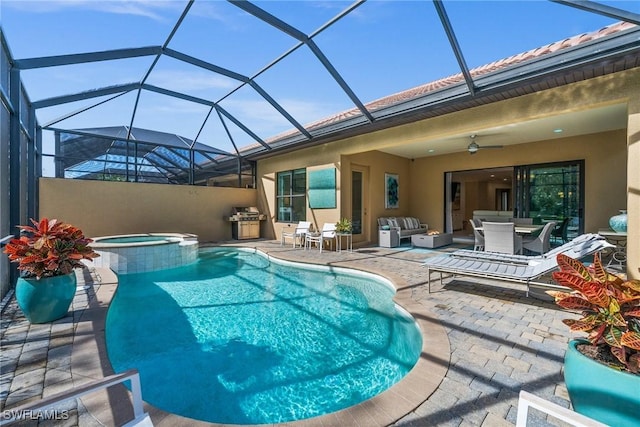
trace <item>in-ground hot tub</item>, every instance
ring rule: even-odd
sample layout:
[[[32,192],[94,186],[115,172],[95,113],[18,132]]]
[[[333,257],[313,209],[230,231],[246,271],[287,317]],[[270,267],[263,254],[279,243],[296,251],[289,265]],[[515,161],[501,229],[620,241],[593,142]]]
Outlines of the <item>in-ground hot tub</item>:
[[[90,245],[101,256],[93,260],[94,266],[110,268],[118,274],[127,274],[154,271],[182,266],[196,261],[198,254],[198,242],[197,235],[176,233],[149,233],[147,234],[135,234],[95,237]]]

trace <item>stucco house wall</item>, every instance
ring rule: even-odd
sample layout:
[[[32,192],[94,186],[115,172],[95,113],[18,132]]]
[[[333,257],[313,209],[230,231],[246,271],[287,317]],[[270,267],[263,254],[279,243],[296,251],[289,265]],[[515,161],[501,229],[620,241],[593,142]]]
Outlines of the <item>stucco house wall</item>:
[[[226,220],[234,206],[257,206],[257,193],[254,189],[137,183],[41,178],[39,182],[40,188],[40,216],[59,219],[77,226],[89,237],[135,233],[168,232],[197,234],[200,242],[215,242],[231,240],[232,235],[231,224]]]
[[[628,166],[640,163],[640,70],[630,70],[511,99],[390,128],[276,156],[258,162],[260,201],[272,212],[275,195],[274,178],[278,171],[333,162],[340,172],[338,198],[341,202],[336,212],[326,212],[322,220],[336,221],[342,216],[349,216],[351,165],[359,165],[368,169],[368,199],[366,208],[370,234],[363,240],[376,242],[375,223],[378,216],[409,215],[418,217],[432,227],[442,230],[444,226],[444,172],[585,159],[585,230],[592,232],[607,226],[608,218],[624,207],[629,211],[629,236],[640,240],[640,186],[637,169]],[[390,147],[460,134],[470,134],[480,130],[608,105],[626,105],[629,115],[628,128],[595,134],[557,138],[510,146],[497,150],[480,151],[472,157],[467,152],[448,154],[436,153],[413,159],[409,159],[385,153]],[[384,172],[398,173],[400,178],[400,207],[391,211],[384,209]],[[639,265],[640,249],[629,249],[630,265]],[[277,238],[282,226],[273,220],[272,236]],[[310,212],[309,219],[317,220],[317,216]]]

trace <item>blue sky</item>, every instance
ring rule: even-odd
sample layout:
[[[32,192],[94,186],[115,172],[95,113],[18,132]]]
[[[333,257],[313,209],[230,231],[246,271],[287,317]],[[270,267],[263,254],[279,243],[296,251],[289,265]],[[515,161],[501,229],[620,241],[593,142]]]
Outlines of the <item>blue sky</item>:
[[[313,39],[361,100],[366,102],[460,72],[432,3],[427,1],[390,1],[375,0],[367,2]],[[157,45],[163,45],[187,1],[1,0],[0,7],[2,27],[15,59]],[[443,1],[469,67],[475,67],[575,35],[596,30],[613,23],[612,19],[546,1]],[[196,0],[187,17],[168,47],[252,78],[272,61],[297,44],[296,40],[251,16],[226,1],[214,0]],[[211,73],[163,56],[147,81],[151,84],[217,102],[264,140],[290,129],[292,125],[250,88],[243,87],[224,99],[224,95],[240,85],[237,81]],[[300,123],[305,124],[354,107],[309,49],[302,47],[257,77],[256,81]],[[123,83],[140,81],[152,63],[152,57],[25,71],[22,75],[29,97],[35,100]],[[209,108],[153,93],[142,93],[134,126],[176,133],[191,139],[197,137]],[[257,5],[308,35],[313,33],[352,3],[343,1],[255,1]],[[55,125],[64,128],[128,125],[136,95],[132,92]],[[209,119],[200,133],[199,141],[226,150],[233,149],[217,117]],[[95,99],[37,111],[40,123],[45,123],[99,101]],[[603,1],[608,5],[640,13],[640,1]],[[232,124],[229,130],[238,146],[250,144],[252,139]]]

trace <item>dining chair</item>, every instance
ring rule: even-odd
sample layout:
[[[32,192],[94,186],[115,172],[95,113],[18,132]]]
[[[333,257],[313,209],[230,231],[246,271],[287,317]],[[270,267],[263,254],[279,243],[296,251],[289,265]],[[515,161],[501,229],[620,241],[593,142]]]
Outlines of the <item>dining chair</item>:
[[[474,233],[474,250],[479,251],[484,251],[484,236],[482,231],[477,229],[477,228],[483,224],[479,220],[471,219],[470,218],[469,222],[473,229]]]
[[[322,229],[319,233],[308,233],[305,238],[305,249],[310,249],[312,243],[316,243],[319,249],[321,253],[323,248],[325,241],[329,241],[331,249],[333,249],[333,241],[337,239],[336,231],[336,227],[335,223],[324,223]]]
[[[293,240],[293,248],[296,248],[296,243],[299,242],[301,247],[303,247],[305,237],[310,230],[311,222],[307,221],[300,221],[292,231],[282,231],[281,238],[281,246],[285,245],[285,240],[288,238]]]
[[[515,225],[511,222],[507,223],[483,222],[484,240],[485,241],[484,248],[485,252],[494,252],[510,254],[520,254],[522,251],[522,237],[515,233]]]
[[[562,243],[566,243],[568,240],[567,232],[570,219],[570,218],[567,217],[558,225],[552,230],[551,236],[554,237],[554,240],[558,238],[562,240]]]
[[[538,254],[544,254],[550,250],[550,241],[551,233],[555,227],[556,223],[552,221],[546,224],[545,225],[537,236],[532,236],[528,238],[523,238],[522,247],[528,251]]]

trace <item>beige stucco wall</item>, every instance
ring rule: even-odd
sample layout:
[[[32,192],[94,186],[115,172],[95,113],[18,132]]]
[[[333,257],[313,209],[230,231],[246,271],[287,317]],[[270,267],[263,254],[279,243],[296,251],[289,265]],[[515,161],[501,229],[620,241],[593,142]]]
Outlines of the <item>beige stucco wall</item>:
[[[575,160],[585,160],[585,232],[596,232],[600,228],[606,228],[610,217],[618,213],[618,209],[627,209],[626,192],[627,171],[626,130],[510,146],[498,150],[482,151],[472,156],[465,152],[439,156],[421,158],[412,160],[376,151],[343,156],[342,169],[345,182],[341,186],[348,187],[351,164],[366,165],[369,169],[369,203],[367,211],[372,232],[370,241],[377,241],[375,221],[380,216],[414,216],[429,224],[430,228],[444,230],[444,172]],[[385,172],[399,173],[400,191],[399,209],[384,209],[384,176]],[[308,209],[309,218],[321,226],[324,220],[335,221],[340,214],[339,210],[314,210]],[[488,194],[492,195],[487,209],[493,209],[493,196],[495,188],[467,189],[466,194],[476,193],[481,200]],[[290,167],[288,162],[271,162],[270,167],[283,167],[285,171]],[[262,194],[275,194],[275,187],[263,187]],[[303,165],[307,157],[298,152],[296,158]],[[273,172],[263,177],[263,181],[272,182]],[[275,197],[271,196],[272,202],[268,211],[274,212]],[[349,216],[344,199],[345,209],[343,216]]]
[[[303,150],[303,155],[293,154],[271,158],[258,162],[258,206],[269,218],[265,227],[265,237],[279,239],[283,229],[290,229],[293,224],[277,222],[276,193],[276,172],[305,168],[309,171],[333,167],[336,168],[336,178],[337,192],[335,209],[312,209],[307,206],[307,221],[311,221],[315,229],[321,229],[325,222],[336,222],[340,216],[341,206],[341,200],[339,196],[341,189],[341,180],[342,172],[340,166],[340,155],[334,151],[328,150],[327,144]]]
[[[500,150],[480,151],[472,156],[467,153],[462,153],[418,159],[412,163],[411,182],[434,183],[434,185],[413,186],[413,191],[411,195],[413,212],[419,212],[434,228],[442,230],[444,226],[444,172],[451,171],[554,162],[569,160],[585,160],[585,232],[596,232],[600,228],[608,228],[608,219],[626,206],[626,130],[605,133],[511,146],[507,146]],[[493,205],[486,208],[493,210]]]
[[[367,223],[364,228],[365,233],[359,241],[364,242],[371,241],[376,242],[378,238],[377,233],[377,217],[408,216],[412,214],[410,199],[412,181],[409,174],[411,160],[405,158],[376,151],[371,151],[343,157],[343,170],[345,174],[343,186],[350,187],[351,165],[367,166],[368,172],[368,196],[365,200],[366,205],[364,210],[366,214],[363,221]],[[398,208],[385,209],[385,173],[398,174],[398,189],[399,199]],[[346,209],[344,215],[350,217],[351,213]],[[349,198],[344,205],[350,206]]]
[[[433,228],[443,229],[444,172],[489,167],[507,166],[585,159],[585,231],[596,231],[607,226],[609,217],[626,207],[629,212],[629,257],[630,273],[640,275],[640,245],[634,244],[640,236],[640,177],[636,166],[640,161],[640,69],[634,69],[495,103],[391,128],[277,156],[258,162],[260,200],[272,213],[275,200],[275,189],[273,182],[276,172],[307,166],[334,163],[341,174],[339,194],[340,205],[335,212],[327,212],[335,222],[340,216],[349,216],[350,184],[350,165],[360,165],[369,169],[369,199],[366,208],[372,232],[369,241],[376,242],[375,221],[378,216],[405,215],[417,216]],[[481,151],[473,156],[463,153],[418,158],[413,161],[381,152],[390,147],[454,135],[475,133],[479,130],[614,104],[626,104],[630,110],[628,129],[613,132],[529,143],[485,152]],[[400,208],[395,210],[384,210],[384,172],[394,172],[400,174]],[[282,225],[274,222],[271,231],[276,238]]]
[[[234,206],[255,206],[257,202],[257,191],[253,189],[241,189],[221,187],[211,187],[115,182],[90,181],[48,178],[41,178],[39,182],[40,186],[40,217],[56,218],[80,227],[86,235],[92,237],[122,234],[156,232],[176,232],[197,234],[201,242],[225,241],[231,239],[231,224],[225,220]]]

